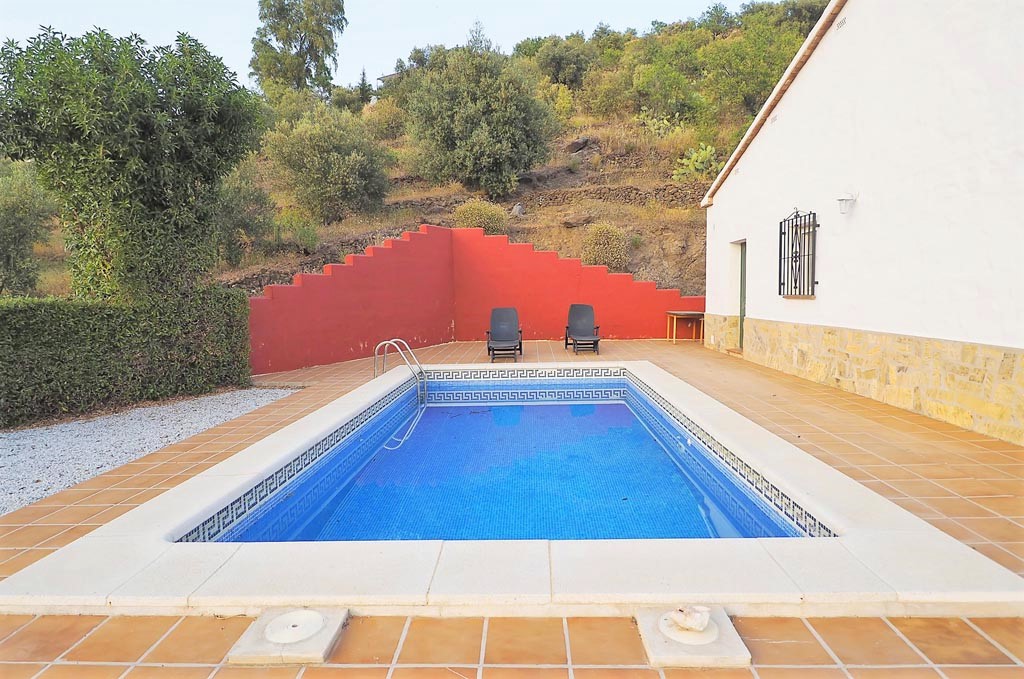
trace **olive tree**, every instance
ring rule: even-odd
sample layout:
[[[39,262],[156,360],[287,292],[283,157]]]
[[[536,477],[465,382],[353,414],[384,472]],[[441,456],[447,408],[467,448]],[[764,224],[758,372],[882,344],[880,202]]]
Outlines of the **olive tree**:
[[[193,287],[216,256],[209,212],[219,182],[258,140],[260,109],[256,96],[239,85],[222,61],[191,37],[181,33],[171,47],[149,47],[137,36],[117,38],[100,29],[72,38],[47,28],[23,47],[10,40],[0,48],[0,153],[16,159],[35,159],[40,175],[60,203],[74,292],[78,296],[131,299]]]
[[[273,174],[280,187],[294,196],[297,204],[323,224],[338,220],[351,211],[368,211],[381,207],[390,183],[386,170],[393,162],[389,152],[371,136],[365,125],[357,116],[346,110],[340,111],[324,104],[320,104],[296,121],[281,121],[264,138],[264,150],[273,167]]]
[[[551,140],[556,130],[555,118],[549,106],[534,96],[532,85],[522,78],[506,57],[492,51],[463,48],[434,53],[428,66],[408,72],[405,77],[412,78],[411,93],[405,103],[410,117],[410,129],[421,148],[422,172],[430,179],[441,182],[458,181],[468,186],[482,188],[490,197],[503,197],[515,189],[519,176],[549,157]]]

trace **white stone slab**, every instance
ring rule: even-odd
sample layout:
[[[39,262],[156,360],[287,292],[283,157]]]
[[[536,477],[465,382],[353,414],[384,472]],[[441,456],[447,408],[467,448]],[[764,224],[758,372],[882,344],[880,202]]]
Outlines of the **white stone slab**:
[[[427,602],[432,605],[506,604],[510,605],[543,604],[551,602],[548,541],[445,541],[430,589]]]
[[[650,666],[658,668],[733,668],[748,667],[751,663],[751,655],[723,608],[714,605],[711,609],[711,619],[718,627],[718,638],[713,642],[701,645],[693,645],[681,643],[668,638],[659,629],[659,620],[671,608],[650,608],[637,611],[635,617]]]
[[[325,661],[338,640],[349,614],[348,608],[272,608],[264,611],[246,630],[227,654],[227,663],[233,665],[266,665],[304,663],[321,663]],[[294,641],[275,641],[275,634],[268,634],[269,629],[281,636],[288,636],[289,631],[294,632]]]
[[[896,595],[894,590],[850,553],[837,538],[762,538],[758,541],[800,589],[805,603],[870,601],[881,602],[896,601]]]
[[[244,543],[233,556],[190,596],[188,604],[200,607],[268,605],[293,606],[346,606],[350,604],[426,604],[428,588],[441,551],[441,541],[381,541],[367,542]]]
[[[1024,615],[1024,579],[953,538],[942,533],[928,532],[878,531],[863,531],[839,538],[850,552],[897,592],[898,602],[1021,602],[1020,614]]]
[[[0,607],[33,603],[43,606],[104,606],[109,594],[154,561],[167,550],[169,544],[161,540],[128,538],[100,538],[89,535],[78,540],[0,582]]]
[[[237,543],[174,543],[152,563],[113,592],[106,601],[112,606],[129,606],[182,608],[187,606],[189,596],[233,556],[241,545]]]
[[[679,539],[675,540],[613,540],[555,541],[551,543],[553,601],[559,603],[605,603],[670,604],[683,600],[719,603],[738,602],[801,602],[801,590],[756,539]]]

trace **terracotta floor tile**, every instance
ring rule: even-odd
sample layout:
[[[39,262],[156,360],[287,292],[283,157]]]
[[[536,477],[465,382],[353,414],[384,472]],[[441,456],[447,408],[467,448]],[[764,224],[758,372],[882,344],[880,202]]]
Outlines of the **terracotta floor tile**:
[[[664,672],[665,679],[749,679],[753,676],[751,670],[744,668],[725,668],[717,669],[696,668],[692,669],[665,669]]]
[[[31,621],[35,617],[32,615],[0,615],[0,641],[2,641],[8,636]]]
[[[762,679],[846,679],[846,676],[841,669],[835,668],[764,668],[758,667],[758,676]]]
[[[124,666],[111,665],[52,665],[40,675],[40,679],[117,679],[128,669]]]
[[[488,622],[488,631],[485,656],[485,664],[563,664],[567,663],[565,635],[562,618],[491,618]]]
[[[891,622],[935,664],[1008,664],[1012,662],[1009,658],[976,632],[962,620],[954,618],[891,618]]]
[[[28,549],[24,550],[19,550],[16,555],[0,564],[0,576],[9,576],[25,568],[52,553],[55,550],[47,549]]]
[[[974,618],[970,621],[986,634],[1013,654],[1020,660],[1024,660],[1024,618]]]
[[[942,667],[942,670],[946,675],[948,679],[1024,679],[1024,667],[1015,667],[963,668]]]
[[[392,679],[476,679],[477,675],[477,668],[452,667],[422,668],[409,668],[397,667],[392,675]]]
[[[482,618],[413,618],[399,656],[399,664],[478,664],[482,638],[483,622]]]
[[[387,679],[388,668],[340,668],[318,667],[307,667],[302,679]]]
[[[0,676],[4,679],[29,679],[33,677],[46,666],[42,664],[4,664],[0,666]]]
[[[810,620],[813,627],[841,661],[846,664],[863,665],[884,665],[921,664],[925,661],[899,637],[885,621],[880,618],[819,618]]]
[[[406,617],[387,617],[371,616],[369,617],[354,617],[348,621],[339,641],[326,662],[332,664],[389,664],[393,658],[406,621]]]
[[[957,521],[964,526],[990,540],[996,541],[1017,542],[1024,540],[1024,526],[1005,518],[962,518]]]
[[[63,507],[40,518],[35,521],[35,525],[41,525],[64,524],[71,525],[90,522],[89,520],[104,509],[102,507],[89,505],[71,505],[73,506]]]
[[[18,529],[0,538],[0,547],[9,548],[29,548],[34,547],[52,538],[67,529],[67,526],[60,525],[56,526],[30,525]]]
[[[102,616],[56,616],[48,615],[39,617],[0,643],[0,660],[21,661],[53,661],[90,631],[106,619]]]
[[[834,661],[822,647],[799,618],[760,618],[738,617],[733,620],[736,627],[751,653],[754,665],[833,665]]]
[[[45,506],[34,504],[19,509],[0,516],[0,525],[24,525],[32,523],[59,509],[57,507],[49,506]]]
[[[217,679],[293,679],[298,675],[299,667],[232,667],[219,669],[214,676]]]
[[[482,679],[568,679],[568,669],[544,668],[499,668],[483,667]]]
[[[154,667],[135,667],[126,675],[127,679],[207,679],[214,668],[210,667],[152,666]]]
[[[96,529],[98,525],[77,525],[69,527],[65,526],[59,526],[66,529],[66,530],[40,543],[39,548],[56,549],[65,546],[86,535]]]
[[[925,667],[919,667],[917,668],[856,668],[848,669],[848,671],[854,679],[940,679],[941,675],[935,670]]]
[[[187,617],[152,651],[143,660],[147,663],[219,663],[253,620],[240,617],[222,619],[213,617]]]
[[[630,618],[569,618],[568,623],[570,646],[573,665],[647,665],[647,658],[635,624]]]
[[[76,661],[105,662],[134,662],[139,660],[171,627],[179,619],[175,617],[132,617],[113,617],[65,656],[63,660]]]
[[[648,669],[623,669],[601,668],[592,668],[588,669],[574,668],[574,677],[581,679],[657,679],[659,675],[656,670]]]

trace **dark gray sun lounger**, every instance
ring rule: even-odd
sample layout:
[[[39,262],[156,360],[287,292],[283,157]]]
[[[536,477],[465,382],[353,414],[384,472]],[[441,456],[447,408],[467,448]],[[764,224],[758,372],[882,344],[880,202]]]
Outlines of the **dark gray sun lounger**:
[[[565,335],[565,349],[571,343],[576,354],[581,350],[592,350],[599,355],[599,326],[595,325],[595,316],[593,306],[584,304],[570,304],[568,322]]]
[[[487,332],[487,350],[492,362],[495,358],[511,356],[516,361],[516,354],[522,355],[522,331],[519,325],[518,313],[515,308],[509,307],[505,308],[494,308],[491,313],[490,328]]]

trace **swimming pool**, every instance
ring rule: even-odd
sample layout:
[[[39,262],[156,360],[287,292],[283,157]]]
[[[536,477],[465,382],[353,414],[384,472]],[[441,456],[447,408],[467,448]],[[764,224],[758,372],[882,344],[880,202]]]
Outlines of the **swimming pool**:
[[[573,377],[524,375],[501,380],[455,379],[436,374],[428,383],[427,404],[419,405],[412,383],[406,384],[337,441],[322,442],[299,456],[309,458],[289,479],[279,470],[266,480],[273,485],[262,500],[239,498],[237,518],[214,532],[216,515],[184,537],[183,541],[255,542],[423,540],[538,540],[792,537],[829,534],[821,523],[798,522],[798,508],[767,488],[760,489],[740,470],[731,468],[723,450],[717,454],[638,381],[622,370]]]
[[[264,513],[286,518],[281,501],[290,494],[316,506],[324,497],[313,492],[293,493],[319,463],[363,437],[366,446],[380,445],[367,434],[377,425],[384,426],[387,446],[417,407],[414,384],[404,366],[373,379],[300,418],[0,582],[0,613],[257,615],[270,606],[330,606],[368,615],[630,615],[643,607],[695,602],[726,606],[736,615],[1018,615],[1024,600],[1024,582],[1018,576],[682,380],[646,361],[573,363],[426,365],[430,405],[436,408],[498,406],[530,406],[626,404],[634,414],[645,403],[655,407],[654,423],[688,435],[691,444],[745,493],[797,528],[797,537],[610,539],[426,539],[247,541],[227,539]],[[349,471],[340,456],[329,466],[351,475],[373,470],[360,456],[374,456],[374,447],[352,457]],[[321,481],[344,487],[348,476],[336,482],[323,475]],[[487,426],[497,428],[512,410]],[[647,427],[658,440],[658,426]]]

